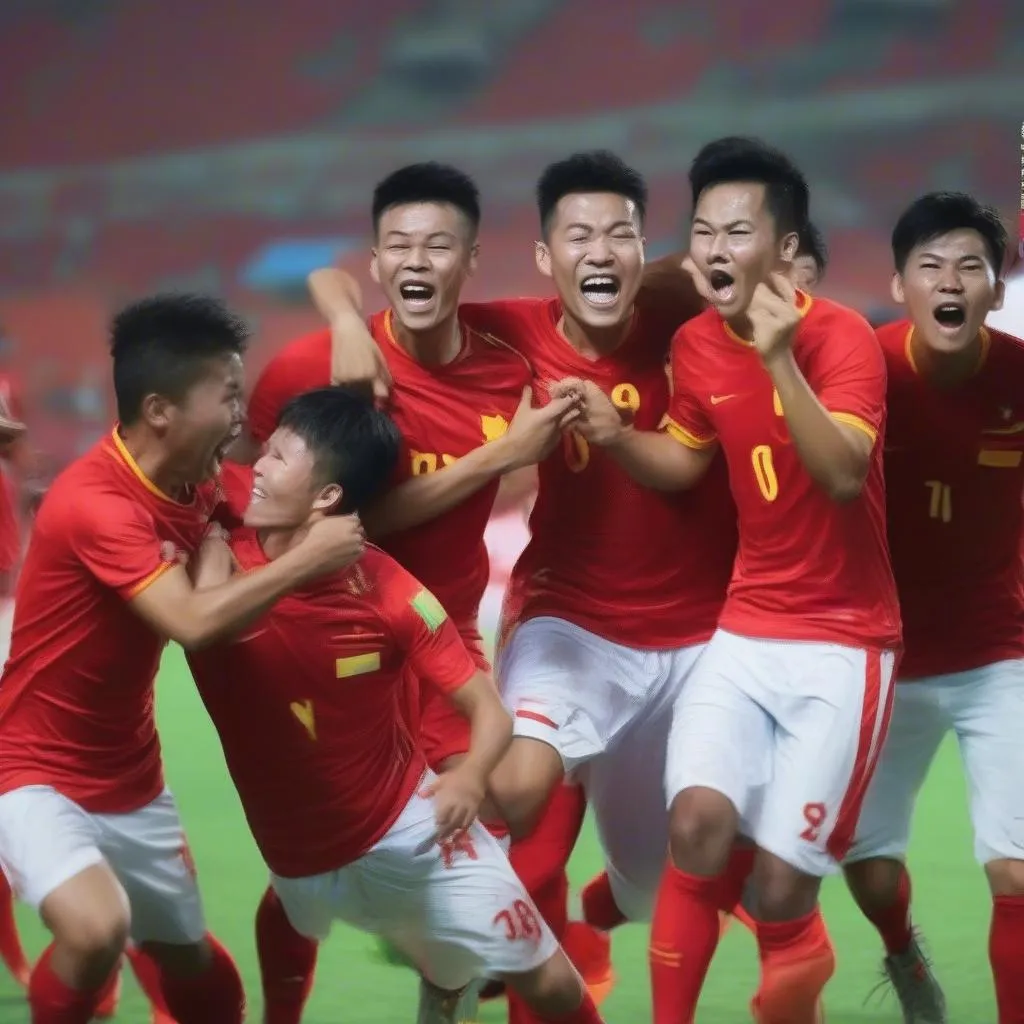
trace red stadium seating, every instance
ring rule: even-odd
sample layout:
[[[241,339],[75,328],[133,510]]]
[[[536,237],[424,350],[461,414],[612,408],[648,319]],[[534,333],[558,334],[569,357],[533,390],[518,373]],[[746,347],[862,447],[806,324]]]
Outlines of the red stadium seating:
[[[376,0],[371,4],[348,4],[330,0],[292,0],[285,9],[273,0],[232,0],[211,4],[196,0],[182,0],[171,9],[162,3],[110,3],[80,27],[40,14],[13,19],[0,35],[0,94],[17,100],[19,116],[6,119],[0,163],[5,168],[107,160],[217,145],[308,128],[343,108],[346,99],[378,68],[380,49],[396,18],[419,5],[417,0]],[[327,67],[321,74],[308,65],[318,57]]]

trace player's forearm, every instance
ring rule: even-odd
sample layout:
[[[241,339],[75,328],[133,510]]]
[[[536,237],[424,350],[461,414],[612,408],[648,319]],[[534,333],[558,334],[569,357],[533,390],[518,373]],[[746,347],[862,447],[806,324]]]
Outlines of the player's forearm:
[[[375,538],[398,532],[433,520],[456,506],[511,468],[511,453],[499,440],[481,446],[444,468],[415,476],[391,490],[360,514],[369,535]]]
[[[347,272],[334,268],[321,268],[310,273],[307,279],[307,285],[314,304],[324,319],[333,325],[336,320],[352,316],[362,322],[362,301],[361,290],[356,280]]]
[[[687,251],[679,251],[647,263],[642,276],[640,297],[642,302],[646,299],[656,300],[661,306],[676,311],[680,323],[701,312],[706,304],[696,286]]]
[[[490,776],[506,753],[512,740],[513,730],[512,720],[495,693],[495,699],[480,702],[469,715],[471,728],[469,750],[459,767],[479,779],[485,789]]]
[[[242,629],[264,613],[285,594],[308,580],[313,574],[306,558],[298,549],[292,549],[263,567],[248,573],[232,576],[228,581],[215,586],[194,590],[178,634],[170,637],[187,649],[198,649],[216,642]]]
[[[609,454],[634,480],[643,486],[659,491],[674,491],[686,489],[695,485],[703,474],[705,456],[679,442],[664,431],[640,431],[628,426],[623,430],[616,441],[607,447]]]
[[[766,365],[778,395],[789,432],[803,464],[814,481],[836,502],[849,502],[859,495],[870,465],[870,450],[866,434],[863,439],[851,437],[851,428],[839,422],[820,402],[807,382],[790,351]]]

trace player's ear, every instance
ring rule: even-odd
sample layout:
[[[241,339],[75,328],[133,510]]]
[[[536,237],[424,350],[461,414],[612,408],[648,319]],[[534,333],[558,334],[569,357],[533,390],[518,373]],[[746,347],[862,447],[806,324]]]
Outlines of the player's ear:
[[[479,255],[479,243],[474,241],[470,250],[467,272],[467,276],[472,276],[477,270]]]
[[[535,260],[537,268],[542,275],[546,277],[552,277],[551,253],[549,248],[545,242],[541,241],[535,241]]]
[[[157,431],[166,430],[173,414],[173,404],[166,397],[156,393],[152,393],[145,396],[142,402],[140,418],[146,422],[150,427]]]
[[[380,279],[377,248],[372,248],[371,252],[370,273],[371,277],[375,284],[380,285]]]
[[[902,276],[897,272],[892,275],[890,290],[892,299],[898,304],[903,305],[905,301],[905,295]]]
[[[313,509],[324,514],[329,514],[337,509],[342,499],[342,489],[340,485],[336,483],[331,483],[321,489],[313,503]]]
[[[991,307],[991,311],[1001,310],[1003,306],[1005,298],[1005,281],[1002,279],[997,279],[995,287],[994,301]]]
[[[799,246],[799,235],[795,232],[790,232],[783,236],[780,245],[780,259],[788,265],[792,264]]]

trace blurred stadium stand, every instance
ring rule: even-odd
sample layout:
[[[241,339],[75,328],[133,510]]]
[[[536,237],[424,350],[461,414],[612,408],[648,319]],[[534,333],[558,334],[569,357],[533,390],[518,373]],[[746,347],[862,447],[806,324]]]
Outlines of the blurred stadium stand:
[[[272,0],[177,0],[173,5],[121,0],[5,0],[0,7],[0,93],[4,110],[0,151],[0,321],[34,402],[53,420],[47,440],[68,456],[102,423],[106,375],[103,325],[110,308],[149,289],[192,288],[221,292],[253,318],[258,331],[254,365],[286,337],[318,322],[303,300],[304,273],[330,257],[363,274],[367,257],[369,191],[380,176],[411,159],[448,159],[477,175],[484,193],[483,259],[474,297],[544,290],[534,270],[532,182],[545,163],[578,148],[606,146],[621,152],[649,176],[652,192],[649,240],[654,255],[675,248],[686,229],[686,166],[703,141],[732,131],[762,135],[790,150],[804,165],[814,189],[813,214],[829,238],[833,259],[825,291],[869,311],[887,303],[888,229],[897,210],[922,189],[969,189],[1012,214],[1016,209],[1020,99],[1024,94],[1024,4],[1016,0],[793,0],[782,7],[753,0],[587,0],[520,0],[508,5],[467,0],[292,0],[285,8]]]

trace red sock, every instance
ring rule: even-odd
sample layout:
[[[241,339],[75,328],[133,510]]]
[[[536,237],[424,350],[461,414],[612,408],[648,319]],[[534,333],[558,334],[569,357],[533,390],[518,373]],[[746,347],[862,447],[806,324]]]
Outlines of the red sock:
[[[584,997],[580,1007],[566,1015],[558,1016],[544,1016],[537,1018],[545,1024],[605,1024],[590,994],[584,991]]]
[[[1024,947],[1024,896],[996,896],[994,902],[989,942],[989,956],[995,984],[999,1024],[1022,1024],[1024,1020],[1024,963],[1021,958]]]
[[[211,949],[212,957],[207,969],[197,976],[191,977],[175,976],[166,971],[160,970],[161,987],[171,1014],[179,1024],[244,1024],[245,1000],[243,985],[235,963],[230,954],[213,936],[207,933],[206,940]]]
[[[626,922],[626,918],[616,903],[607,872],[602,872],[585,885],[581,894],[581,898],[584,921],[593,927],[608,932]]]
[[[12,891],[5,875],[0,870],[0,957],[16,982],[23,987],[27,987],[31,969],[21,945],[14,917],[14,900]]]
[[[734,846],[725,869],[720,878],[720,909],[729,913],[733,913],[742,900],[748,880],[753,870],[756,852],[755,847],[745,846]]]
[[[265,1024],[299,1024],[303,1010],[312,988],[317,960],[318,946],[316,942],[301,935],[292,926],[276,893],[268,887],[259,906],[256,917],[256,942],[265,1007]]]
[[[536,826],[528,837],[513,842],[509,855],[513,868],[531,895],[556,882],[558,876],[563,875],[581,829],[586,806],[585,794],[580,786],[562,784],[555,789]]]
[[[137,983],[149,1002],[154,1014],[170,1018],[170,1012],[162,991],[160,968],[153,959],[137,947],[130,945],[126,948],[126,956],[130,964]]]
[[[87,991],[72,989],[53,972],[51,965],[53,945],[44,951],[31,973],[28,998],[31,1010],[31,1024],[89,1024],[93,1017],[100,995],[100,990]]]
[[[659,888],[651,929],[649,956],[653,1001],[653,1024],[692,1024],[702,986],[719,939],[720,879],[688,875],[669,862]]]
[[[888,956],[897,955],[908,951],[912,941],[912,929],[910,908],[912,890],[910,877],[905,867],[901,867],[895,899],[886,907],[864,915],[874,925],[882,940]]]
[[[761,984],[754,1001],[757,1024],[817,1024],[820,995],[835,969],[835,956],[820,910],[816,907],[811,913],[794,921],[778,922],[757,921],[756,931],[761,961]]]

